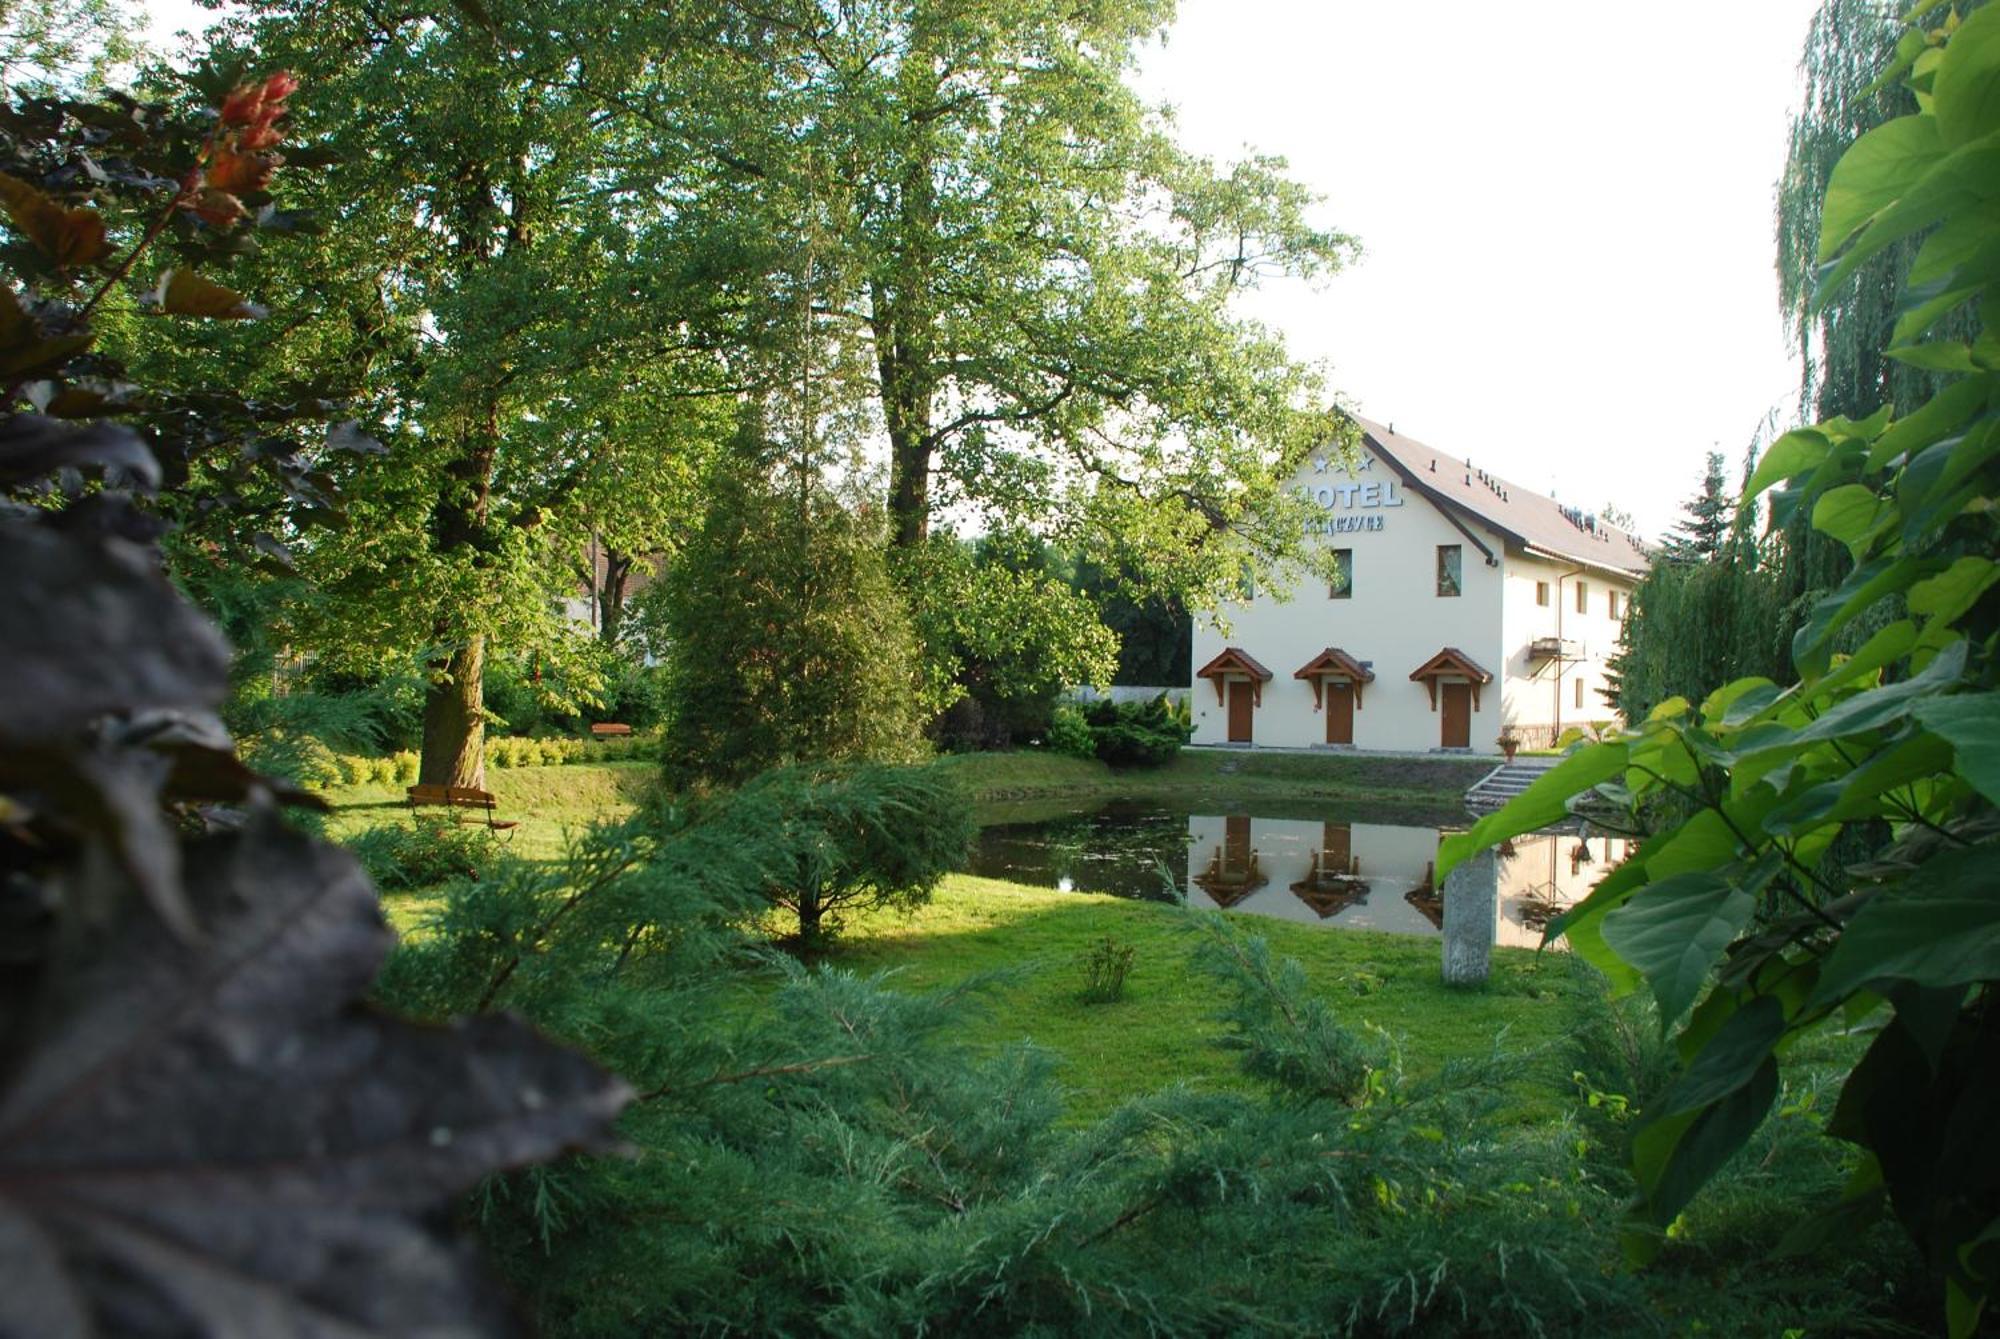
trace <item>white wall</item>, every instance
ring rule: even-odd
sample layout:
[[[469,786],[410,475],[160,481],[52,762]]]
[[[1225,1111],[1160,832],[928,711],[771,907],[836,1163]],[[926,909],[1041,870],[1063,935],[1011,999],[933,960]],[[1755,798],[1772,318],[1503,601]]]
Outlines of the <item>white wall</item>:
[[[1617,711],[1604,697],[1607,663],[1616,650],[1624,612],[1628,605],[1632,583],[1592,570],[1577,574],[1576,565],[1552,562],[1516,551],[1506,556],[1504,609],[1506,722],[1534,746],[1549,742],[1559,728],[1615,720]],[[1559,665],[1529,656],[1534,639],[1560,635],[1580,660]],[[1545,582],[1550,588],[1550,606],[1536,605],[1536,583]],[[1611,619],[1609,593],[1615,589],[1620,597],[1620,620]],[[1577,612],[1576,587],[1580,580],[1586,587],[1586,611]],[[1576,706],[1576,681],[1584,685],[1583,707]]]
[[[1354,721],[1355,748],[1422,752],[1440,747],[1442,712],[1431,704],[1425,686],[1407,677],[1445,646],[1455,646],[1496,677],[1483,688],[1471,721],[1470,746],[1475,753],[1496,753],[1502,715],[1503,567],[1488,567],[1481,552],[1431,504],[1398,486],[1388,493],[1400,506],[1342,507],[1338,497],[1328,516],[1381,517],[1382,528],[1323,535],[1320,543],[1353,550],[1354,590],[1351,599],[1331,600],[1324,585],[1306,578],[1284,599],[1261,589],[1249,604],[1230,604],[1217,612],[1231,627],[1223,633],[1211,619],[1195,616],[1191,670],[1198,670],[1228,646],[1240,648],[1273,672],[1253,721],[1253,742],[1259,746],[1324,747],[1326,727],[1309,683],[1292,678],[1293,673],[1330,645],[1372,666],[1376,681],[1365,685]],[[1221,744],[1227,742],[1227,711],[1209,680],[1193,681],[1194,744]],[[1461,547],[1463,593],[1454,599],[1436,595],[1436,546],[1455,543]],[[1297,479],[1311,488],[1354,481],[1344,474],[1317,475],[1309,465]],[[1502,541],[1482,527],[1471,527],[1497,556],[1503,555]],[[1363,478],[1394,480],[1386,465],[1378,462]]]

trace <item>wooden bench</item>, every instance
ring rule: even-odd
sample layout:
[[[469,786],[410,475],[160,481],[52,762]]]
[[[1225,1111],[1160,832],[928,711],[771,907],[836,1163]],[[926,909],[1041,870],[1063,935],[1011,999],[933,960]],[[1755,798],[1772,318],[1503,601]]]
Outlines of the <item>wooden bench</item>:
[[[421,806],[436,806],[484,810],[488,826],[493,832],[508,831],[519,826],[518,821],[501,821],[496,818],[497,800],[493,793],[473,788],[452,786],[424,785],[411,785],[407,791],[409,807],[413,810]]]
[[[627,724],[617,723],[598,723],[590,725],[590,733],[594,739],[607,739],[617,737],[625,737],[633,734],[633,728]]]

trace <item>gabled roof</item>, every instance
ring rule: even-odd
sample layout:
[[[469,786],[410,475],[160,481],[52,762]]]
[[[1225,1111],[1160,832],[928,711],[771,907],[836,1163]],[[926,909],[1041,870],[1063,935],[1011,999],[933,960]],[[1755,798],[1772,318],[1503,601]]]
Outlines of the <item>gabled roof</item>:
[[[1562,507],[1556,500],[1505,480],[1357,415],[1353,420],[1363,433],[1365,447],[1394,467],[1412,489],[1434,504],[1468,515],[1503,535],[1511,545],[1542,556],[1592,567],[1630,578],[1642,576],[1650,565],[1649,555],[1634,537],[1605,521],[1581,511]]]
[[[1446,647],[1410,674],[1410,680],[1415,681],[1446,674],[1462,676],[1480,684],[1491,683],[1494,677],[1461,651],[1453,647]]]
[[[1231,646],[1226,648],[1206,665],[1196,672],[1196,677],[1212,677],[1229,673],[1246,674],[1259,681],[1267,681],[1273,678],[1272,672],[1239,648]]]
[[[1339,648],[1328,647],[1295,672],[1293,677],[1297,679],[1310,679],[1325,675],[1344,675],[1357,682],[1363,683],[1372,682],[1375,677],[1373,672]]]

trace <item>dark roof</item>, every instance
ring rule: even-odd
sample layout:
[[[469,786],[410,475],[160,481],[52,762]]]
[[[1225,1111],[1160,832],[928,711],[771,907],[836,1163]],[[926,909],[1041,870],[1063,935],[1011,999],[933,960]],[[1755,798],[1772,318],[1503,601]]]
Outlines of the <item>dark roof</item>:
[[[1647,551],[1632,535],[1580,510],[1561,507],[1554,499],[1503,479],[1357,415],[1353,420],[1362,431],[1366,447],[1395,467],[1413,489],[1435,503],[1468,515],[1500,532],[1511,545],[1552,557],[1635,577],[1643,575],[1651,563]]]
[[[1408,676],[1413,681],[1449,674],[1462,676],[1481,684],[1491,683],[1494,676],[1457,648],[1447,646]]]
[[[1271,672],[1242,649],[1232,646],[1226,648],[1205,666],[1196,672],[1196,677],[1210,677],[1231,672],[1247,674],[1261,681],[1269,681],[1273,676]]]
[[[1354,680],[1364,683],[1373,682],[1375,676],[1371,670],[1339,648],[1328,647],[1295,672],[1293,678],[1306,679],[1329,674],[1344,674]]]

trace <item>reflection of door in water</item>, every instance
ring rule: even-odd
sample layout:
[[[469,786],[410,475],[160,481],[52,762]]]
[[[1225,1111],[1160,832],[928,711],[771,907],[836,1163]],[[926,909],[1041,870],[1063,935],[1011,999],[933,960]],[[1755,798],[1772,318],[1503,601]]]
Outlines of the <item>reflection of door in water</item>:
[[[1358,865],[1352,854],[1352,828],[1346,823],[1324,822],[1323,827],[1323,862],[1321,868],[1332,875],[1352,875],[1358,872]]]
[[[1463,683],[1445,683],[1441,685],[1442,703],[1442,726],[1441,743],[1443,747],[1470,747],[1470,685]]]
[[[1251,818],[1247,815],[1232,815],[1225,818],[1224,858],[1226,867],[1233,872],[1247,869],[1251,853]]]
[[[1351,684],[1328,682],[1325,686],[1326,742],[1330,744],[1353,744],[1353,689]]]
[[[1252,743],[1252,686],[1247,680],[1231,679],[1228,686],[1228,742]]]

